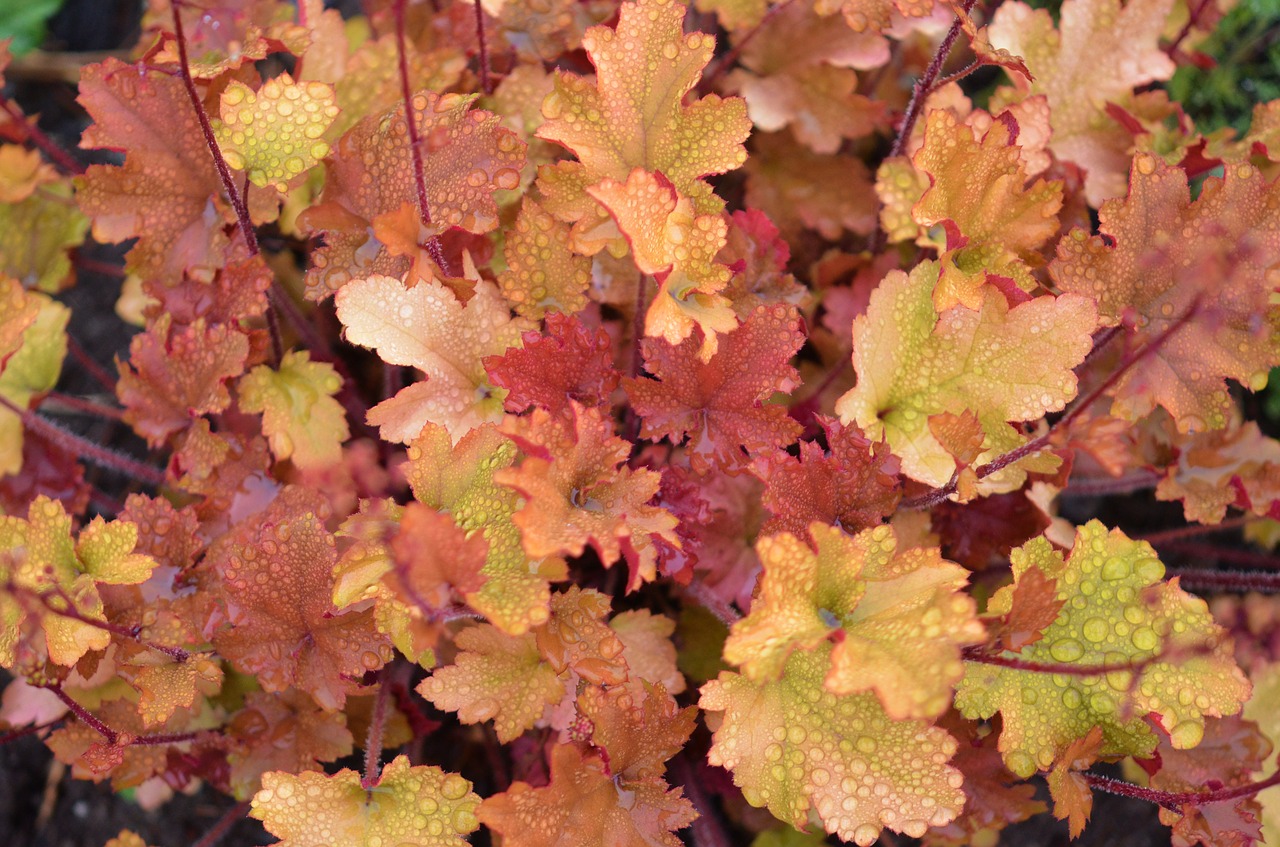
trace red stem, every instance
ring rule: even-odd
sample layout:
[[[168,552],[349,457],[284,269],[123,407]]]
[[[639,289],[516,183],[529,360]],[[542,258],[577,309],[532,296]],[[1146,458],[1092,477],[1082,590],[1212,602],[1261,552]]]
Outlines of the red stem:
[[[185,662],[191,658],[191,653],[183,648],[164,645],[152,642],[140,637],[141,626],[128,627],[106,621],[90,618],[76,608],[73,601],[60,586],[54,586],[52,591],[42,592],[9,581],[3,584],[3,588],[10,593],[21,593],[37,600],[51,613],[89,625],[125,639],[131,640],[146,648],[169,655],[178,662]],[[67,609],[59,609],[50,603],[50,597],[58,596],[67,605]]]
[[[51,684],[45,687],[61,700],[76,717],[104,737],[110,744],[115,745],[119,737],[118,733],[88,711],[64,691],[60,685]]]
[[[62,718],[56,718],[54,720],[10,731],[0,735],[0,748],[23,737],[41,732],[52,727],[61,722]]]
[[[68,351],[81,367],[108,392],[114,395],[116,391],[116,381],[106,369],[100,364],[72,337],[68,335],[67,340]]]
[[[1198,6],[1190,13],[1187,21],[1164,51],[1169,57],[1174,58],[1181,44],[1190,33],[1197,23],[1200,16],[1209,6],[1212,0],[1201,0]]]
[[[241,232],[251,256],[260,255],[260,248],[245,200],[236,188],[230,168],[221,153],[209,118],[190,71],[185,35],[180,13],[181,1],[175,0],[171,3],[175,34],[180,60],[180,74],[199,123],[223,188],[235,211]]]
[[[962,16],[957,14],[953,24],[940,44],[925,72],[913,87],[912,95],[896,138],[889,154],[889,158],[902,156],[928,96],[931,92],[944,65],[962,29]],[[962,7],[964,15],[968,14],[976,4],[976,0],[963,0]]]
[[[413,96],[409,75],[405,29],[405,11],[407,0],[395,0],[394,10],[397,41],[399,70],[415,183],[421,221],[429,231],[433,228],[427,194],[421,148],[421,142],[417,121],[417,115],[413,105]],[[439,237],[433,234],[426,243],[426,249],[443,273],[449,274]]]
[[[195,843],[192,847],[215,847],[226,835],[234,824],[245,817],[251,806],[251,801],[245,800],[231,807],[223,814],[210,830]]]
[[[225,193],[234,209],[242,236],[251,257],[260,255],[261,250],[246,202],[247,188],[243,195],[236,187],[231,170],[221,152],[208,115],[190,72],[186,41],[180,12],[181,0],[171,0],[171,4],[175,35],[180,61],[180,74],[203,134]],[[277,316],[269,308],[267,318],[274,358],[273,365],[278,369],[283,353]]]
[[[72,412],[77,412],[99,418],[119,421],[123,420],[123,410],[107,406],[88,399],[53,391],[46,393],[40,405],[42,409],[47,404],[54,406],[61,406]]]
[[[386,666],[379,673],[374,705],[368,729],[365,750],[363,788],[368,789],[377,784],[380,774],[380,764],[389,690]]]
[[[1280,770],[1264,780],[1230,788],[1225,788],[1204,792],[1171,792],[1148,788],[1108,777],[1087,772],[1080,774],[1090,786],[1108,793],[1145,800],[1176,812],[1186,806],[1200,806],[1212,803],[1224,802],[1251,796],[1280,783]]]
[[[1251,567],[1273,570],[1280,569],[1280,557],[1248,550],[1220,548],[1210,544],[1203,544],[1192,542],[1172,541],[1160,545],[1161,550],[1171,553],[1189,556],[1200,559],[1211,559]]]
[[[1140,672],[1159,658],[1159,654],[1136,662],[1126,662],[1086,665],[1079,665],[1067,663],[1038,662],[1003,656],[987,652],[982,647],[970,647],[963,650],[963,658],[967,661],[1029,672],[1075,676],[1094,676],[1120,672]]]
[[[1234,518],[1224,520],[1216,524],[1198,524],[1136,536],[1136,540],[1143,540],[1155,546],[1214,533],[1240,528],[1260,519],[1253,515],[1242,515]]]
[[[42,417],[25,409],[20,408],[4,397],[0,395],[0,405],[22,418],[24,426],[40,435],[68,454],[114,470],[127,476],[142,484],[160,487],[165,483],[165,477],[162,471],[94,443],[78,435],[68,432]]]
[[[486,95],[492,94],[493,90],[490,75],[486,32],[484,24],[484,15],[481,0],[474,0],[474,7],[478,44],[479,75],[482,89]]]
[[[791,4],[794,0],[783,0],[768,9],[757,24],[744,34],[723,57],[717,64],[713,72],[704,78],[700,87],[704,91],[714,91],[716,85],[729,69],[735,63],[742,52],[771,19]]]
[[[1084,477],[1071,479],[1066,488],[1061,491],[1061,497],[1088,497],[1126,494],[1155,487],[1161,478],[1154,472],[1144,470],[1130,475],[1112,478],[1108,477]]]
[[[1195,591],[1219,591],[1241,593],[1253,592],[1274,594],[1280,592],[1280,573],[1261,573],[1255,572],[1221,571],[1199,568],[1168,568],[1169,577],[1179,577],[1182,587]]]
[[[85,166],[76,160],[56,142],[39,129],[35,122],[29,118],[10,99],[0,97],[0,107],[14,122],[22,127],[28,139],[38,148],[63,172],[72,175],[81,175],[86,171]]]

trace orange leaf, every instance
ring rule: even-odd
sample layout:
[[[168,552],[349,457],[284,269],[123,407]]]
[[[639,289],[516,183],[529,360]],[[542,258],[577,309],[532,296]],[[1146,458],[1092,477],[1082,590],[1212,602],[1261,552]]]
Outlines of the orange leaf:
[[[1058,255],[1049,270],[1064,291],[1086,294],[1097,300],[1100,319],[1105,325],[1135,324],[1146,342],[1186,320],[1158,348],[1131,367],[1115,386],[1112,414],[1136,421],[1158,405],[1168,410],[1183,433],[1224,427],[1233,404],[1224,381],[1230,378],[1255,391],[1266,385],[1270,368],[1280,363],[1280,309],[1272,301],[1274,285],[1267,277],[1280,257],[1280,193],[1263,173],[1248,164],[1228,165],[1225,178],[1209,178],[1193,202],[1184,170],[1169,167],[1155,155],[1143,153],[1134,160],[1128,197],[1109,201],[1099,213],[1100,235],[1091,237],[1079,228],[1059,242]]]

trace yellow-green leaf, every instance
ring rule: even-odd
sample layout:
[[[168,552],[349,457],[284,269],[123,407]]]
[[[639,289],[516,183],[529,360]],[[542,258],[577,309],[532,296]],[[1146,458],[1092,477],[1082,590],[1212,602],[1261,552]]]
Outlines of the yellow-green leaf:
[[[333,398],[342,382],[331,364],[311,361],[307,351],[289,351],[284,356],[277,371],[264,364],[253,368],[239,383],[240,406],[246,412],[263,414],[263,431],[277,460],[291,459],[300,468],[325,467],[337,463],[341,457],[341,444],[350,435],[345,414],[340,404]]]
[[[1017,658],[1024,662],[1043,665],[1133,667],[1090,675],[1052,673],[969,661],[955,701],[965,717],[987,719],[999,711],[1004,724],[998,747],[1009,769],[1023,778],[1050,767],[1066,747],[1098,725],[1104,734],[1099,756],[1149,755],[1158,743],[1145,718],[1154,714],[1178,750],[1197,746],[1203,735],[1205,717],[1235,714],[1250,693],[1250,685],[1233,660],[1231,642],[1209,614],[1205,601],[1184,592],[1175,580],[1162,582],[1165,571],[1150,545],[1093,521],[1078,530],[1071,554],[1065,559],[1044,537],[1034,539],[1012,553],[1015,582],[992,597],[987,611],[996,614],[1008,613],[1017,581],[1035,567],[1055,581],[1063,609],[1038,641],[1022,649]]]
[[[357,772],[346,768],[333,775],[311,772],[296,775],[276,770],[262,775],[263,787],[254,797],[249,815],[262,821],[268,831],[280,838],[279,847],[466,847],[466,836],[480,827],[475,812],[480,800],[464,777],[430,766],[410,766],[408,757],[401,755],[385,767],[377,783],[365,789]]]

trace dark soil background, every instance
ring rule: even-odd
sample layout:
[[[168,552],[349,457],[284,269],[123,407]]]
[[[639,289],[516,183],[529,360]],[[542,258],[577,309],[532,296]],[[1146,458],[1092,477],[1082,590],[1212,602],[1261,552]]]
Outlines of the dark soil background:
[[[205,788],[191,796],[180,794],[156,811],[143,810],[129,795],[113,793],[109,785],[73,779],[36,737],[26,736],[0,745],[0,847],[101,847],[123,829],[132,829],[155,847],[208,846],[207,835],[235,804],[232,799]],[[1216,70],[1182,70],[1170,88],[1185,100],[1193,117],[1204,131],[1223,125],[1245,125],[1253,102],[1280,96],[1280,12],[1266,8],[1275,0],[1241,0],[1240,8],[1212,49],[1227,60]],[[89,243],[78,252],[78,284],[59,296],[73,311],[70,333],[90,358],[114,377],[114,357],[126,354],[132,329],[114,315],[121,279],[93,268],[118,264],[123,248]],[[75,54],[120,49],[137,39],[141,0],[68,0],[49,24],[45,50],[75,60]],[[19,65],[8,74],[8,92],[29,114],[40,113],[40,127],[73,151],[87,119],[75,101],[75,85],[61,77]],[[1098,794],[1092,820],[1078,844],[1147,847],[1169,844],[1169,831],[1158,823],[1154,805]],[[1180,523],[1179,509],[1141,498],[1076,500],[1070,503],[1071,517],[1082,522],[1095,515],[1135,533]],[[142,456],[147,448],[120,423],[70,417],[60,421],[96,441]],[[1067,845],[1066,825],[1043,814],[1034,820],[1005,830],[1002,845]],[[85,363],[70,356],[58,390],[81,396],[103,396],[105,391]],[[218,843],[232,847],[268,844],[274,841],[254,819],[239,819]],[[1274,394],[1248,400],[1246,412],[1274,433],[1280,416],[1280,402]],[[105,490],[118,490],[119,480],[94,475],[105,473],[88,466],[85,473]],[[76,152],[83,161],[109,161],[109,154]],[[886,834],[885,845],[912,844],[913,840]],[[0,670],[0,690],[9,678]],[[743,847],[751,838],[739,831]]]

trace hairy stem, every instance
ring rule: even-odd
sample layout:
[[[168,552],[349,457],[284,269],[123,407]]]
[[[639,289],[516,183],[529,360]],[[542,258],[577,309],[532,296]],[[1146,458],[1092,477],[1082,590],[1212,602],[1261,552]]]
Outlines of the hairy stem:
[[[8,98],[0,97],[0,110],[4,111],[16,125],[21,127],[28,140],[49,158],[64,173],[72,175],[81,175],[87,169],[60,145],[38,128],[35,121],[29,118]]]
[[[482,91],[487,95],[492,94],[493,90],[489,67],[489,62],[486,33],[484,22],[484,15],[481,0],[474,0],[474,8],[478,46],[478,53],[479,75]]]
[[[370,719],[365,746],[363,787],[368,789],[376,784],[380,776],[380,764],[389,690],[387,670],[385,666],[379,673],[373,711]]]
[[[938,48],[925,72],[913,86],[912,94],[897,135],[889,154],[890,158],[903,155],[928,96],[932,91],[962,29],[964,19],[958,14]],[[976,0],[963,0],[961,5],[964,15],[968,14],[976,4]]]
[[[1091,787],[1112,794],[1145,800],[1171,810],[1177,811],[1186,806],[1200,806],[1248,797],[1280,783],[1280,770],[1264,780],[1239,786],[1208,791],[1172,792],[1148,788],[1097,774],[1087,773],[1080,774]]]
[[[421,147],[421,143],[409,74],[405,20],[406,0],[396,0],[394,4],[395,25],[398,49],[398,61],[404,109],[421,223],[429,230],[433,228],[427,193]],[[426,244],[426,249],[442,272],[449,274],[439,236],[432,234]]]
[[[215,847],[228,833],[233,825],[245,817],[251,806],[250,801],[245,800],[227,809],[211,829],[206,832],[192,847]]]
[[[162,471],[92,442],[80,436],[65,430],[48,420],[28,410],[20,408],[5,397],[0,396],[0,405],[21,418],[24,426],[41,436],[68,454],[116,471],[144,485],[159,487],[164,484],[165,478]]]

